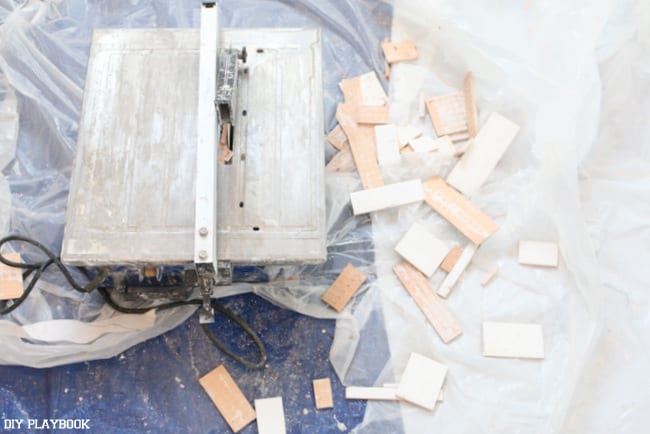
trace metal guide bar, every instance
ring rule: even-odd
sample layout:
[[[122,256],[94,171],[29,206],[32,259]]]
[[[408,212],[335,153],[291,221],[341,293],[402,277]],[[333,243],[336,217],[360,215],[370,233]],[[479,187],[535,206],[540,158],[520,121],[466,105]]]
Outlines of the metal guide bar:
[[[206,269],[210,269],[214,273],[217,267],[216,249],[217,187],[217,146],[218,140],[217,117],[214,105],[216,89],[218,38],[218,9],[215,5],[203,4],[201,10],[200,48],[197,125],[196,186],[195,219],[194,248],[194,263]]]
[[[218,139],[217,116],[214,105],[214,100],[216,95],[217,53],[219,44],[218,9],[216,4],[202,4],[201,13],[200,46],[199,55],[199,74],[197,122],[196,198],[195,207],[194,262],[196,266],[198,281],[203,297],[203,303],[200,315],[200,322],[207,323],[215,321],[210,299],[212,285],[217,268],[217,238],[216,234],[217,222],[217,147]]]

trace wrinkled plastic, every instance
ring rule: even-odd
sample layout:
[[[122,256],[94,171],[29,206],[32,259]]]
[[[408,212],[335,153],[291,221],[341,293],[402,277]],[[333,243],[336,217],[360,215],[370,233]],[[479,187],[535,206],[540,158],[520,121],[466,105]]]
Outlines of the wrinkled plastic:
[[[412,38],[421,49],[419,62],[394,66],[391,76],[391,122],[419,124],[432,135],[428,121],[418,121],[418,94],[437,95],[461,86],[465,71],[472,70],[475,76],[480,125],[495,110],[523,126],[520,134],[473,201],[496,219],[501,229],[483,245],[446,303],[462,323],[465,334],[449,346],[442,345],[387,269],[397,258],[389,249],[413,220],[423,221],[444,240],[455,238],[442,219],[421,208],[381,213],[373,216],[379,282],[385,301],[383,305],[392,358],[382,377],[386,383],[401,372],[410,351],[417,351],[449,365],[444,403],[432,413],[404,405],[400,412],[406,433],[439,428],[449,433],[496,432],[642,432],[647,430],[649,398],[645,368],[648,364],[647,285],[650,277],[647,270],[649,233],[647,219],[650,184],[648,177],[648,38],[648,8],[633,3],[593,2],[512,3],[508,6],[473,2],[395,1],[392,39]],[[481,322],[488,320],[542,323],[546,356],[543,362],[481,358]],[[560,245],[561,263],[557,270],[522,267],[516,262],[516,246],[519,239],[555,240]],[[366,420],[358,432],[378,432],[378,420],[389,422],[398,416],[392,406],[372,403],[367,407]],[[485,289],[478,283],[495,263],[501,266],[496,279]],[[394,180],[410,178],[416,168],[403,165],[393,170]],[[385,253],[386,265],[382,266],[380,251]]]
[[[462,238],[424,204],[376,213],[371,217],[351,217],[348,192],[362,188],[355,173],[327,173],[328,263],[320,266],[269,267],[270,284],[237,285],[221,291],[220,296],[251,290],[276,304],[312,316],[337,319],[337,331],[331,353],[332,363],[344,384],[369,386],[397,382],[410,352],[418,351],[448,365],[444,402],[432,413],[410,406],[391,403],[369,403],[359,433],[438,431],[452,433],[643,432],[650,414],[647,347],[650,343],[647,290],[650,235],[647,222],[649,189],[648,70],[648,9],[633,2],[602,1],[481,3],[469,1],[394,1],[393,38],[411,37],[419,48],[419,62],[393,66],[390,84],[391,121],[398,124],[414,123],[433,135],[429,120],[418,119],[419,92],[435,96],[461,87],[465,71],[474,71],[480,124],[495,110],[521,125],[521,132],[473,202],[499,222],[500,230],[483,245],[446,303],[463,326],[464,334],[448,346],[441,342],[390,270],[398,258],[392,248],[413,221],[421,221],[444,241],[462,243]],[[184,2],[116,4],[33,2],[19,8],[0,0],[0,68],[18,97],[21,122],[16,158],[5,172],[12,189],[12,230],[40,239],[55,249],[59,247],[90,32],[93,27],[197,26],[197,10]],[[376,51],[380,35],[371,23],[389,19],[382,8],[348,2],[221,2],[223,26],[287,26],[316,25],[324,27],[325,118],[328,129],[334,126],[333,112],[341,97],[336,84],[341,78],[384,69]],[[19,355],[23,349],[2,338],[15,363],[43,366],[110,356],[135,343],[175,326],[191,314],[191,308],[158,315],[155,326],[145,332],[109,336],[75,355],[66,347],[32,345],[28,361]],[[485,320],[535,322],[543,324],[546,356],[543,361],[491,359],[481,357],[481,322]],[[61,281],[45,282],[13,320],[20,323],[56,318],[96,319],[103,305],[96,294],[83,296],[65,289]],[[344,313],[337,315],[321,303],[320,295],[349,261],[371,277]],[[446,174],[455,162],[447,156],[404,155],[400,164],[383,168],[386,183]],[[516,263],[516,246],[519,239],[556,240],[561,248],[561,266],[552,270],[522,267]],[[478,283],[495,263],[501,267],[496,279],[485,289]],[[0,89],[0,113],[16,113]],[[390,357],[377,349],[376,343],[388,339]],[[12,147],[10,141],[2,139],[0,156]],[[437,274],[432,281],[435,288],[442,276]]]
[[[9,164],[14,157],[18,130],[18,116],[15,92],[8,84],[4,75],[0,69],[0,209],[6,212],[0,212],[0,236],[4,236],[9,231],[10,215],[6,210],[10,209],[11,201],[9,185],[5,177],[2,172]]]
[[[0,113],[10,113],[10,117],[2,117],[3,133],[0,149],[5,176],[11,189],[11,206],[0,207],[0,232],[18,233],[38,240],[55,252],[60,251],[67,201],[67,192],[74,153],[91,32],[93,28],[197,27],[199,23],[199,3],[138,1],[127,4],[72,2],[27,2],[20,4],[0,0],[0,71],[6,79],[0,80]],[[334,125],[334,108],[341,97],[338,83],[341,78],[381,67],[377,45],[388,28],[390,8],[384,4],[333,2],[293,2],[221,1],[220,6],[222,27],[321,27],[323,31],[323,59],[328,66],[324,79],[324,96],[327,130]],[[358,230],[360,219],[350,219],[349,210],[341,215],[348,202],[347,191],[358,188],[356,177],[349,175],[343,195],[340,183],[329,183],[329,202],[328,217],[330,260],[322,266],[278,268],[269,272],[278,282],[264,289],[241,285],[216,290],[217,296],[255,290],[272,301],[307,314],[332,318],[335,314],[320,303],[319,296],[343,267],[351,254],[359,253],[362,262],[369,268],[373,260],[362,258],[372,254],[365,220],[365,232]],[[147,327],[145,320],[130,332],[108,333],[83,346],[65,342],[51,343],[62,337],[54,329],[49,342],[21,339],[12,327],[0,327],[4,350],[0,358],[2,363],[42,367],[110,357],[137,343],[177,326],[194,313],[194,306],[157,313],[153,327]],[[22,306],[5,318],[22,325],[59,319],[121,322],[121,315],[106,309],[98,293],[82,294],[71,290],[59,274],[52,272],[45,275]],[[0,201],[9,202],[8,185],[0,184]],[[74,277],[83,283],[85,276],[73,270]],[[22,252],[28,260],[41,259],[28,252]],[[284,284],[284,278],[290,275],[293,281]],[[346,251],[338,260],[336,250]],[[11,128],[3,128],[6,120]],[[358,243],[358,251],[350,253]]]

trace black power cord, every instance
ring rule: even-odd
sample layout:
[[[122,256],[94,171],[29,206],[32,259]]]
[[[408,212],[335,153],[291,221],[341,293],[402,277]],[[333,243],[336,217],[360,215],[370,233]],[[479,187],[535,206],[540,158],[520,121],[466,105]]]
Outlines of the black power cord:
[[[201,305],[203,300],[195,299],[158,304],[150,307],[136,308],[121,306],[114,301],[106,288],[100,288],[101,284],[109,274],[109,268],[102,268],[95,278],[83,287],[76,282],[67,268],[56,255],[38,241],[23,236],[13,235],[0,239],[0,251],[4,244],[14,241],[26,243],[36,248],[47,257],[46,261],[31,263],[20,263],[9,260],[0,253],[0,262],[10,267],[23,269],[23,280],[33,275],[21,297],[15,300],[9,305],[0,307],[0,315],[6,315],[19,307],[29,295],[42,275],[50,266],[55,265],[63,275],[67,282],[76,290],[83,293],[89,293],[97,289],[107,304],[116,311],[127,314],[143,314],[153,309],[165,310],[188,305]],[[254,342],[260,354],[260,361],[252,362],[236,354],[216,337],[207,324],[202,324],[203,331],[216,347],[237,362],[248,368],[255,369],[263,368],[267,359],[267,354],[263,343],[251,327],[232,311],[213,299],[211,303],[213,309],[221,313],[240,327]]]

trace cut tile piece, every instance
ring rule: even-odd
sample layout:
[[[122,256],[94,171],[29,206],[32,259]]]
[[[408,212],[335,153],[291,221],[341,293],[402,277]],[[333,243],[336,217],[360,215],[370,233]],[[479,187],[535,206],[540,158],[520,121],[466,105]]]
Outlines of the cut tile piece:
[[[514,139],[519,130],[519,126],[497,113],[492,113],[486,123],[480,130],[474,139],[472,145],[458,162],[447,178],[447,182],[466,195],[471,196],[481,187]]]
[[[315,405],[317,409],[326,409],[334,407],[333,403],[333,399],[331,386],[331,382],[329,378],[322,378],[313,380],[313,387],[314,393]]]
[[[423,92],[419,92],[418,109],[418,115],[421,119],[425,118],[426,114],[426,99]]]
[[[442,142],[448,142],[450,145],[451,143],[450,139],[446,136],[438,139],[434,139],[430,136],[426,135],[422,135],[408,142],[415,152],[429,152],[439,150],[440,146],[444,146]]]
[[[521,240],[519,244],[518,263],[526,265],[552,267],[558,267],[558,245],[552,242],[530,241]]]
[[[418,57],[417,49],[411,40],[391,41],[384,40],[382,43],[382,49],[387,62],[390,64],[398,62],[416,60]]]
[[[375,125],[380,124],[387,124],[389,120],[389,106],[357,106],[354,111],[355,121],[360,124],[371,124]]]
[[[357,106],[362,104],[362,99],[360,81],[360,76],[344,79],[339,83],[339,87],[340,87],[344,97],[344,104],[348,106]]]
[[[483,322],[483,355],[487,357],[520,358],[543,359],[544,353],[543,330],[541,324],[525,323],[491,322]]]
[[[383,179],[381,173],[377,160],[374,133],[374,127],[370,125],[361,125],[355,122],[353,115],[349,112],[354,108],[339,103],[337,110],[336,117],[347,136],[349,141],[352,153],[363,187],[368,188],[378,187],[384,185]]]
[[[398,126],[398,140],[401,148],[407,145],[413,140],[418,137],[422,134],[418,128],[408,125],[410,126]]]
[[[396,395],[397,391],[397,388],[378,387],[361,387],[349,386],[351,387],[346,387],[345,396],[347,400],[368,400],[391,401],[399,400]]]
[[[466,117],[467,127],[470,139],[476,136],[479,130],[476,102],[476,98],[474,84],[473,74],[470,70],[464,80],[464,90]]]
[[[341,126],[337,124],[335,128],[327,134],[326,139],[333,146],[340,151],[342,151],[349,148],[349,144],[348,139],[346,135]]]
[[[330,172],[353,172],[356,168],[352,154],[349,149],[344,149],[346,150],[341,151],[334,155],[327,165],[326,170]]]
[[[234,152],[227,147],[222,147],[220,150],[220,156],[221,164],[227,164],[231,161],[234,154]]]
[[[461,157],[469,148],[472,144],[472,140],[470,139],[456,147],[453,155],[456,157]]]
[[[353,211],[354,215],[363,214],[422,201],[424,196],[421,181],[418,179],[387,185],[380,187],[357,191],[350,194]]]
[[[274,398],[256,399],[255,402],[255,409],[257,417],[258,434],[286,434],[285,414],[284,413],[282,398],[280,397],[272,397]]]
[[[11,267],[0,262],[0,300],[7,300],[20,298],[24,292],[24,287],[22,273],[22,269]],[[9,261],[16,263],[22,263],[21,256],[19,253],[6,253],[2,256]]]
[[[383,106],[388,104],[388,98],[375,73],[372,71],[362,75],[345,79],[340,82],[341,89],[344,95],[345,103],[357,106]]]
[[[383,388],[390,388],[395,389],[399,388],[399,384],[397,383],[386,383],[382,384]],[[441,389],[437,399],[438,402],[442,402],[444,401],[445,387],[441,388]]]
[[[448,221],[475,244],[479,244],[496,231],[498,228],[495,222],[477,208],[465,197],[450,186],[443,180],[439,177],[434,177],[422,184],[423,185],[425,196],[425,201],[438,213]]]
[[[478,247],[478,246],[470,242],[463,250],[460,256],[452,269],[445,278],[439,288],[437,294],[444,298],[448,297],[448,296],[460,277],[471,261]]]
[[[389,100],[375,72],[372,71],[359,76],[359,82],[361,98],[359,105],[366,106],[382,106],[387,105]]]
[[[463,131],[465,132],[462,132],[450,134],[448,136],[452,141],[453,142],[465,141],[469,139],[469,135],[468,131]]]
[[[224,124],[221,130],[219,152],[219,156],[220,164],[225,164],[231,161],[232,157],[234,154],[232,150],[228,147],[229,140],[229,136],[231,131],[230,124]]]
[[[255,411],[232,378],[224,366],[222,364],[198,380],[230,427],[232,431],[236,433],[245,427],[256,418]]]
[[[409,229],[399,242],[395,248],[396,252],[424,274],[428,277],[431,277],[445,257],[449,249],[447,245],[439,239],[422,225],[416,222]]]
[[[447,373],[447,367],[438,362],[416,353],[411,353],[410,357],[400,383],[397,394],[398,397],[413,404],[420,406],[429,410],[433,410]]]
[[[394,272],[422,311],[444,343],[448,343],[462,334],[462,329],[456,319],[447,309],[443,302],[437,295],[425,277],[411,265],[404,260],[401,263],[393,267]]]
[[[375,138],[377,150],[377,157],[380,166],[383,166],[396,163],[400,161],[400,155],[397,134],[397,126],[390,124],[385,125],[379,125],[375,126]]]
[[[442,270],[448,273],[452,270],[462,253],[462,249],[458,246],[453,246],[441,264],[440,267]]]
[[[483,279],[480,284],[484,287],[487,286],[490,282],[495,276],[499,270],[499,266],[495,265],[488,273]]]
[[[439,153],[446,156],[454,156],[456,153],[456,148],[453,143],[451,136],[444,136],[440,139],[445,138],[447,139],[444,141],[441,140],[439,143],[439,147],[438,152]]]
[[[467,125],[465,107],[465,97],[463,92],[456,92],[452,94],[430,98],[426,102],[427,108],[431,117],[436,133],[439,137],[456,133],[467,132]]]
[[[338,312],[341,312],[355,293],[367,278],[365,274],[360,271],[350,264],[348,264],[322,297],[322,300]]]

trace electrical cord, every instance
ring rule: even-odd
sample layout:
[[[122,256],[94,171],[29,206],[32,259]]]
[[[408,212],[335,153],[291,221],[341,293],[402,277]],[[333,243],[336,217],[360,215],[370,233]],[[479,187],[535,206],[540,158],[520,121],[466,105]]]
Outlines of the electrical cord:
[[[13,235],[0,239],[0,251],[3,245],[13,241],[23,242],[31,245],[36,248],[47,257],[46,261],[31,263],[20,263],[9,260],[0,253],[0,262],[10,267],[23,269],[23,280],[34,274],[28,284],[20,298],[16,299],[8,306],[6,302],[0,306],[0,315],[6,315],[19,307],[29,295],[42,275],[50,266],[55,265],[74,290],[84,293],[89,293],[96,289],[109,306],[120,313],[131,314],[143,314],[153,309],[165,310],[188,305],[202,305],[202,300],[194,299],[164,303],[148,307],[136,308],[121,306],[113,300],[108,290],[100,286],[111,271],[107,268],[102,268],[95,278],[83,287],[77,283],[67,268],[56,255],[38,241],[23,236]],[[211,303],[212,308],[225,316],[236,324],[250,337],[257,347],[260,357],[259,362],[252,362],[243,358],[235,353],[216,337],[207,324],[201,324],[202,329],[211,342],[220,350],[235,361],[248,368],[255,369],[263,368],[267,359],[267,354],[263,343],[251,327],[232,311],[213,299]]]

